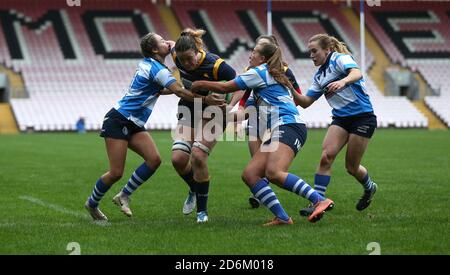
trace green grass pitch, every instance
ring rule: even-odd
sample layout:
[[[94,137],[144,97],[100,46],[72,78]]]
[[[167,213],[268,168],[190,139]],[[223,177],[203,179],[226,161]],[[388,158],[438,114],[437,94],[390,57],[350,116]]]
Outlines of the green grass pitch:
[[[131,219],[123,215],[111,200],[142,160],[129,150],[124,177],[104,197],[100,207],[110,219],[108,226],[101,226],[92,222],[82,206],[99,176],[106,171],[108,164],[103,140],[95,134],[26,134],[0,137],[0,254],[68,254],[67,243],[78,242],[83,254],[276,254],[370,254],[367,245],[372,242],[379,242],[381,254],[450,254],[450,131],[402,130],[377,130],[362,161],[379,187],[372,205],[362,213],[355,210],[355,203],[362,193],[362,187],[344,170],[344,152],[336,160],[328,194],[336,203],[335,209],[325,215],[319,223],[312,224],[298,215],[298,210],[308,204],[306,200],[277,187],[273,187],[284,207],[294,220],[295,225],[270,228],[260,226],[272,216],[266,208],[251,209],[247,201],[250,193],[239,177],[249,158],[246,142],[219,142],[211,156],[209,164],[212,181],[209,198],[209,211],[210,221],[206,224],[196,224],[194,215],[185,216],[180,212],[187,192],[187,187],[173,170],[170,160],[171,142],[170,132],[152,132],[153,137],[158,146],[163,162],[158,172],[133,195],[131,204],[134,215]],[[290,171],[300,176],[312,185],[313,175],[320,156],[322,140],[326,132],[322,130],[311,130],[306,144],[293,163]]]

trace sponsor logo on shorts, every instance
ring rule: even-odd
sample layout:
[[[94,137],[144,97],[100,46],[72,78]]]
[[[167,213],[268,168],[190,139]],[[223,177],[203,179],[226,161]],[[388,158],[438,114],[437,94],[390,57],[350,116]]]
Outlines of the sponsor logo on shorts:
[[[128,131],[127,127],[123,127],[122,132],[124,135],[128,135]]]
[[[272,139],[279,139],[284,133],[284,131],[280,130],[275,131],[272,135],[271,138]]]
[[[298,139],[297,137],[294,143],[294,146],[296,146],[297,150],[300,150],[301,144],[299,140]]]
[[[363,133],[366,134],[370,127],[371,126],[363,125],[365,126],[360,126],[357,128],[357,132]]]

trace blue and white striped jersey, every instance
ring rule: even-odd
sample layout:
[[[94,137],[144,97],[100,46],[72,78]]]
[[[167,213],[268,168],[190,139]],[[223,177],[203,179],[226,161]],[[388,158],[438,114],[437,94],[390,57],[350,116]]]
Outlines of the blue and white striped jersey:
[[[329,104],[332,108],[332,112],[333,116],[341,117],[345,117],[370,112],[374,112],[368,95],[366,92],[364,78],[356,82],[346,86],[339,90],[329,93],[327,90],[327,86],[331,83],[345,78],[348,74],[347,70],[353,68],[358,68],[358,66],[351,55],[333,52],[328,57],[326,62],[322,65],[314,76],[312,85],[307,92],[307,96],[313,97],[316,100],[324,94]]]
[[[239,88],[243,90],[248,89],[253,89],[253,97],[249,99],[248,105],[255,105],[259,114],[259,117],[267,121],[267,128],[272,129],[278,126],[293,123],[305,123],[300,117],[299,112],[295,105],[291,92],[287,88],[275,81],[275,79],[269,74],[267,64],[263,64],[259,66],[250,69],[246,72],[236,77],[234,80]]]
[[[138,67],[133,79],[124,97],[116,104],[115,109],[128,119],[132,121],[139,126],[144,126],[150,116],[156,102],[159,96],[159,92],[164,88],[166,88],[176,81],[176,80],[168,69],[161,63],[151,58],[144,58],[138,65]]]

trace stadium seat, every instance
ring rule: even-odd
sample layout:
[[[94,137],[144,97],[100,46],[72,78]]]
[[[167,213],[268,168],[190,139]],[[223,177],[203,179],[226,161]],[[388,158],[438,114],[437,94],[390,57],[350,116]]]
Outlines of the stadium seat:
[[[14,38],[6,35],[0,27],[0,63],[22,74],[29,95],[27,99],[12,99],[11,103],[21,131],[25,131],[31,127],[38,131],[74,129],[74,124],[80,116],[85,117],[88,130],[97,130],[101,127],[103,116],[123,95],[135,70],[138,59],[129,57],[139,50],[140,28],[159,33],[169,38],[169,28],[165,26],[156,6],[149,1],[129,0],[125,6],[111,0],[93,0],[76,8],[67,8],[65,1],[51,0],[40,6],[37,0],[30,4],[12,0],[3,0],[1,5],[12,11],[0,15],[6,17],[11,16],[21,21],[20,30],[21,49],[24,59],[13,58],[7,42]],[[196,1],[197,10],[185,8],[194,5],[194,1],[173,1],[171,7],[182,27],[200,26],[209,31],[204,40],[208,49],[224,57],[240,74],[248,64],[248,57],[256,36],[265,30],[265,6],[257,1],[240,1],[238,5],[232,5],[224,1]],[[303,92],[307,91],[316,69],[308,58],[304,46],[309,36],[319,32],[329,32],[331,26],[338,36],[346,42],[359,62],[359,35],[340,11],[338,5],[327,1],[319,2],[305,2],[300,5],[294,0],[273,3],[274,33],[279,39],[286,60],[296,76]],[[390,98],[383,95],[370,77],[366,75],[366,84],[377,114],[380,127],[427,127],[428,121],[406,98]],[[450,93],[450,88],[443,68],[449,66],[448,61],[439,63],[414,62],[404,58],[374,17],[368,14],[368,25],[382,43],[392,60],[413,65],[423,74],[432,87],[440,88],[441,94]],[[147,129],[173,129],[177,123],[176,116],[178,97],[173,96],[161,96],[155,107],[154,113],[146,125]],[[331,121],[330,106],[322,99],[306,110],[301,110],[309,127],[326,128]],[[62,20],[69,41],[62,41],[56,27],[42,19],[50,14]],[[419,50],[441,51],[446,49],[439,46],[428,47],[426,39],[414,42]],[[366,63],[369,68],[375,60],[369,50],[366,54]],[[431,5],[430,9],[442,20],[443,14],[439,7]],[[73,48],[74,59],[65,57],[68,48]],[[445,39],[449,38],[449,30],[440,29]],[[169,68],[173,66],[172,60],[167,59]],[[89,23],[92,18],[96,18],[93,25]],[[96,31],[101,38],[94,39]],[[133,25],[136,20],[144,24]],[[292,45],[297,45],[299,54]],[[413,27],[421,26],[419,21]],[[250,25],[257,30],[250,31]],[[34,24],[24,22],[41,22]]]

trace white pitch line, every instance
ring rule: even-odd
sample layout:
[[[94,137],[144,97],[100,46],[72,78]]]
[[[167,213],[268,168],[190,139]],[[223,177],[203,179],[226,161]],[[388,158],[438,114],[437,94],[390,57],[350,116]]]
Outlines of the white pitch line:
[[[19,196],[19,199],[25,200],[33,203],[53,210],[61,213],[85,219],[92,221],[92,220],[89,216],[89,215],[81,213],[82,212],[74,211],[70,210],[58,205],[45,202],[40,199],[34,197],[28,196]],[[93,221],[94,224],[103,227],[112,225],[107,221]]]
[[[16,223],[0,223],[0,228],[9,227],[15,227],[16,225]]]
[[[83,214],[79,212],[70,210],[58,205],[45,202],[40,199],[34,197],[28,196],[19,196],[19,199],[25,200],[44,207],[54,210],[61,213],[77,217],[82,218],[88,219],[90,217],[86,214]]]

